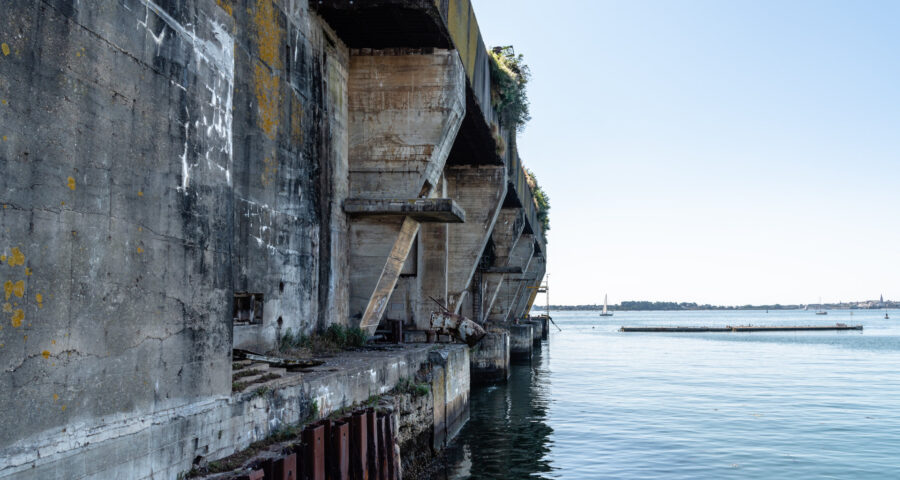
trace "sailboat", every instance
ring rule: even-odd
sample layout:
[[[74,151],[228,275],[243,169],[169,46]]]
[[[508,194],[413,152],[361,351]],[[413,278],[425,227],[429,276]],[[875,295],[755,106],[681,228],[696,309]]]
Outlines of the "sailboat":
[[[604,303],[602,311],[599,315],[600,316],[613,316],[613,313],[609,312],[608,311],[607,296],[605,293],[604,298]]]
[[[819,308],[820,309],[815,312],[816,315],[827,315],[828,313],[823,307],[823,305],[820,296]]]

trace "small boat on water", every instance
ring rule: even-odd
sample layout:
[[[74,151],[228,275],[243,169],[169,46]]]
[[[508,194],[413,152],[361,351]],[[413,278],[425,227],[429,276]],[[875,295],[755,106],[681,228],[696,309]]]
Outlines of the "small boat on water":
[[[885,311],[884,319],[890,319],[890,318],[887,311]]]
[[[607,296],[605,293],[604,298],[604,302],[602,312],[598,315],[601,316],[613,316],[613,313],[609,312],[608,313]]]
[[[828,313],[823,307],[822,301],[820,296],[819,308],[820,309],[815,312],[816,315],[827,315]]]

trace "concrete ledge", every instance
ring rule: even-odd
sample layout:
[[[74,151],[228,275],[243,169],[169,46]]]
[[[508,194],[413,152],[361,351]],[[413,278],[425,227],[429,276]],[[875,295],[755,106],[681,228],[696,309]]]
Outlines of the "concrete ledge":
[[[500,267],[496,266],[486,267],[487,268],[480,269],[481,272],[486,273],[514,274],[522,274],[523,272],[521,266],[508,266]]]
[[[464,223],[466,218],[465,211],[451,198],[410,199],[406,200],[398,199],[385,200],[377,199],[364,199],[355,198],[344,200],[343,211],[352,217],[371,216],[397,216],[410,217],[422,223]]]
[[[32,442],[0,450],[0,478],[35,480],[48,478],[69,479],[173,479],[191,468],[193,459],[200,456],[212,461],[228,456],[270,435],[281,427],[298,423],[316,412],[320,418],[336,410],[389,391],[403,378],[413,378],[423,364],[431,365],[439,372],[431,386],[440,394],[435,396],[435,427],[440,433],[440,446],[446,445],[468,418],[469,372],[468,347],[458,344],[419,344],[387,347],[359,352],[346,352],[327,359],[326,364],[301,372],[289,373],[282,378],[266,383],[263,390],[253,389],[227,397],[217,397],[149,415],[138,416],[93,426],[71,425],[65,431],[46,432],[42,437],[44,445],[35,448]]]

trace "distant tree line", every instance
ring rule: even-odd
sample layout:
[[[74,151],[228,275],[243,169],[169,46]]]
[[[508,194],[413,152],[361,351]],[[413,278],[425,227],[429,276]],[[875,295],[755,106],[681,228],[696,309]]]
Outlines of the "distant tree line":
[[[698,304],[694,302],[665,302],[643,301],[624,301],[617,305],[609,305],[608,309],[614,311],[666,311],[689,310],[786,310],[803,308],[801,305],[783,305],[779,304],[769,305],[755,305],[727,306],[704,304]],[[603,306],[596,304],[588,305],[551,305],[549,309],[558,311],[575,310],[602,310]],[[542,305],[535,305],[535,309],[543,310],[546,307]]]

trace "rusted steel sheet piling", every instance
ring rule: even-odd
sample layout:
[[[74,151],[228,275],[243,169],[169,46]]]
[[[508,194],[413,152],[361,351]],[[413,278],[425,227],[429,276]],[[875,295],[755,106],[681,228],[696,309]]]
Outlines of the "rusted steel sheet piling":
[[[349,480],[350,462],[350,424],[346,421],[341,420],[333,423],[331,430],[331,437],[328,444],[327,454],[328,470],[328,478],[335,480]]]

